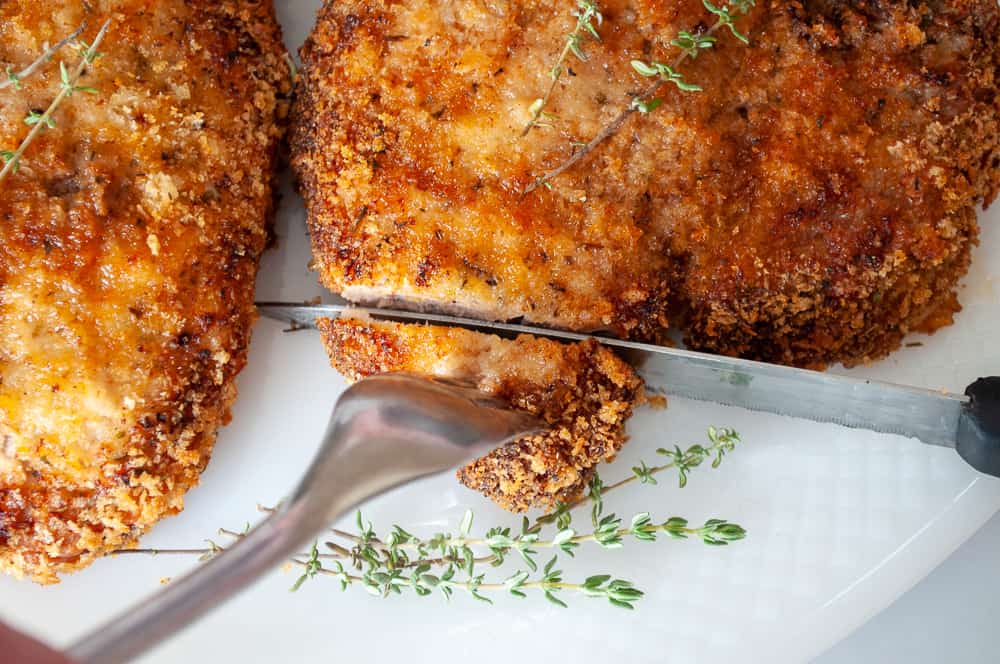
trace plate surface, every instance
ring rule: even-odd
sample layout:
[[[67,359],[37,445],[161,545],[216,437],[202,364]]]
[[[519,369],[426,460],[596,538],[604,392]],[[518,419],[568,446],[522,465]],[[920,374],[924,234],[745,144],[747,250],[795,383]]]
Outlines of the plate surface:
[[[655,447],[702,442],[707,424],[736,427],[746,442],[717,470],[697,469],[683,491],[668,479],[653,487],[632,487],[607,497],[608,508],[626,516],[648,510],[656,517],[727,518],[747,527],[749,538],[731,547],[709,548],[695,542],[630,543],[616,552],[587,548],[562,566],[568,579],[605,572],[627,577],[648,593],[632,614],[583,597],[566,596],[572,608],[563,611],[536,596],[522,601],[500,597],[492,608],[460,595],[447,604],[440,597],[375,599],[356,587],[343,594],[334,582],[320,578],[289,594],[294,572],[279,570],[216,613],[145,658],[143,662],[285,662],[329,660],[435,662],[473,655],[477,662],[509,664],[513,655],[523,660],[663,662],[800,661],[824,650],[898,597],[948,555],[1000,507],[1000,482],[976,474],[952,452],[904,439],[674,399],[666,411],[641,411],[631,424],[632,442],[602,476],[611,481],[625,476],[640,458],[652,461]],[[248,369],[242,374],[233,423],[221,433],[213,460],[181,516],[162,522],[143,542],[149,547],[198,547],[220,527],[236,528],[257,519],[256,503],[274,504],[292,487],[313,454],[330,409],[345,383],[329,366],[315,331],[284,334],[280,324],[262,319],[255,331]],[[954,325],[878,364],[849,372],[856,375],[958,391],[979,375],[1000,374],[1000,346],[993,341],[1000,315],[1000,211],[980,216],[985,230],[961,299],[965,307]],[[123,556],[101,561],[55,587],[43,588],[0,577],[0,616],[56,643],[65,643],[197,563],[190,557]],[[394,492],[365,507],[365,515],[382,531],[396,522],[421,535],[455,528],[467,507],[476,510],[475,530],[519,523],[446,475]],[[287,189],[278,221],[279,246],[266,255],[258,284],[259,299],[300,300],[324,294],[307,268],[308,248],[301,202]],[[311,26],[318,0],[291,0],[277,3],[289,46],[298,48]]]

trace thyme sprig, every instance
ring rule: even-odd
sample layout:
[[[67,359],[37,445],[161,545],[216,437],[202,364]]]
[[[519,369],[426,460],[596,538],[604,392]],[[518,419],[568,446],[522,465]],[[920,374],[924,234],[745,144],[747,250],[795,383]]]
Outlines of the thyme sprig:
[[[633,468],[630,476],[606,485],[596,472],[584,496],[532,521],[523,517],[519,529],[494,526],[478,537],[472,536],[474,516],[467,510],[455,533],[439,532],[423,539],[395,524],[385,537],[380,537],[372,523],[357,512],[354,533],[332,527],[329,532],[337,541],[316,542],[308,551],[291,560],[302,570],[292,586],[293,592],[318,575],[339,579],[342,589],[358,584],[372,594],[384,597],[409,590],[423,597],[437,592],[449,598],[458,590],[480,601],[490,602],[489,592],[504,592],[521,599],[534,589],[555,605],[567,606],[559,592],[568,591],[605,599],[616,607],[631,608],[644,594],[630,582],[603,574],[593,575],[580,582],[566,582],[555,566],[558,555],[572,556],[581,545],[595,544],[603,549],[623,548],[628,540],[654,542],[661,535],[669,539],[698,539],[709,546],[723,546],[745,538],[746,532],[740,525],[712,517],[699,526],[677,515],[658,522],[647,511],[636,514],[626,521],[613,513],[605,514],[605,495],[634,482],[656,486],[656,475],[676,468],[679,487],[685,487],[690,472],[710,459],[713,468],[739,443],[739,434],[731,429],[709,427],[707,444],[696,444],[687,448],[659,449],[657,453],[667,458],[663,464],[650,466],[644,461]],[[223,551],[224,547],[209,539],[202,549],[126,549],[119,553],[177,554],[196,555],[203,561]],[[512,559],[525,566],[500,582],[487,582],[482,566],[498,567]],[[590,503],[590,524],[586,529],[573,526],[573,510]],[[238,541],[249,532],[249,524],[240,532],[222,529],[218,533]],[[556,553],[539,571],[539,555],[543,549]],[[271,508],[259,507],[260,511],[271,512]],[[546,526],[555,528],[545,535]]]
[[[495,527],[488,530],[484,537],[472,538],[462,529],[457,536],[446,533],[438,533],[427,539],[421,539],[395,525],[385,542],[374,536],[362,537],[337,530],[331,531],[337,536],[354,543],[350,550],[334,542],[324,543],[334,557],[347,558],[357,565],[366,563],[396,568],[418,567],[425,564],[436,565],[457,564],[467,568],[480,563],[498,567],[512,554],[516,554],[529,569],[536,572],[538,549],[556,549],[571,556],[582,543],[594,543],[609,549],[621,547],[625,538],[630,537],[643,541],[655,541],[657,533],[662,532],[678,540],[693,536],[710,545],[726,544],[746,537],[742,527],[722,519],[709,519],[701,527],[691,527],[686,519],[676,516],[656,524],[648,512],[635,514],[627,526],[616,514],[601,515],[589,533],[579,533],[565,520],[551,538],[542,540],[540,532],[545,523],[523,520],[519,533],[508,527]],[[476,557],[473,551],[478,548],[488,550],[490,555]],[[468,510],[464,520],[471,523],[473,513]]]
[[[632,67],[642,76],[656,79],[642,92],[633,98],[629,104],[607,125],[586,143],[573,143],[578,148],[561,164],[538,177],[525,188],[522,194],[526,195],[541,186],[549,187],[552,180],[571,168],[619,130],[636,111],[643,114],[651,112],[661,105],[663,101],[655,96],[665,84],[672,83],[682,91],[693,92],[701,91],[701,87],[687,82],[679,70],[680,65],[686,60],[696,58],[701,51],[712,48],[716,45],[717,39],[713,34],[726,27],[734,37],[745,44],[749,43],[748,37],[737,29],[735,22],[737,18],[748,13],[755,4],[755,0],[731,0],[719,7],[709,0],[703,0],[704,8],[717,17],[713,25],[700,34],[682,31],[670,43],[681,51],[672,63],[632,61]]]
[[[384,541],[376,536],[371,523],[363,520],[359,514],[356,520],[357,535],[335,528],[329,529],[333,535],[352,544],[353,548],[345,549],[332,541],[325,544],[330,550],[348,556],[354,561],[378,562],[388,560],[388,564],[406,566],[429,562],[433,564],[455,563],[468,565],[470,561],[499,567],[509,555],[516,555],[528,566],[533,568],[538,549],[557,548],[569,554],[581,543],[595,542],[607,548],[612,530],[619,536],[634,535],[628,528],[622,528],[619,520],[612,514],[609,520],[604,514],[604,495],[636,482],[656,485],[655,475],[677,468],[679,488],[685,487],[691,471],[710,458],[712,468],[717,468],[727,453],[732,452],[740,441],[739,433],[729,428],[709,427],[707,431],[708,445],[695,444],[682,451],[678,446],[671,450],[660,448],[656,452],[669,460],[660,465],[648,466],[644,461],[632,469],[633,475],[605,486],[598,472],[592,478],[584,495],[568,504],[559,503],[551,513],[539,516],[533,522],[523,517],[519,533],[512,534],[512,528],[490,528],[482,538],[469,538],[473,517],[471,512],[465,515],[457,534],[438,533],[427,539],[419,538],[396,525]],[[717,539],[727,532],[735,538],[739,531],[725,528],[728,522],[708,523],[698,528],[689,528],[686,523],[668,534],[676,536],[696,536],[709,543],[707,539]],[[591,503],[591,532],[581,534],[571,528],[573,510],[587,503]],[[548,524],[555,524],[559,531],[550,539],[541,539],[540,532]],[[484,548],[490,551],[490,555],[475,557],[474,548]]]
[[[81,54],[80,61],[72,71],[68,70],[63,62],[60,62],[60,87],[59,92],[44,112],[30,111],[23,121],[32,128],[16,149],[0,151],[0,158],[5,162],[0,174],[1,183],[9,173],[15,173],[19,170],[24,152],[41,131],[55,126],[54,113],[64,99],[78,92],[93,94],[98,91],[92,87],[77,85],[88,67],[101,55],[97,50],[110,25],[110,18],[102,26],[95,38],[93,44],[88,45],[81,42]]]
[[[622,548],[626,537],[648,542],[656,541],[658,532],[679,540],[695,535],[708,545],[723,546],[746,537],[745,529],[722,519],[709,519],[702,527],[692,528],[682,517],[672,517],[661,523],[655,523],[649,513],[634,514],[627,526],[613,514],[602,517],[591,534],[579,535],[567,525],[548,540],[539,539],[540,524],[530,525],[525,518],[520,533],[512,536],[509,528],[491,528],[484,538],[473,539],[466,536],[473,520],[470,510],[462,520],[458,537],[440,533],[427,540],[421,540],[395,526],[386,544],[377,538],[371,525],[356,515],[362,534],[346,536],[360,545],[350,550],[328,542],[334,553],[327,556],[335,559],[331,566],[325,567],[317,545],[312,546],[309,555],[292,560],[305,570],[292,586],[293,591],[318,574],[326,574],[340,578],[342,590],[357,582],[374,595],[387,596],[408,588],[423,596],[438,588],[448,598],[456,588],[464,590],[477,600],[491,602],[482,592],[502,589],[519,598],[526,598],[525,589],[540,588],[548,600],[562,607],[567,605],[554,594],[561,590],[574,590],[591,597],[603,597],[613,605],[629,609],[644,594],[630,582],[603,574],[589,577],[582,583],[564,583],[560,571],[553,569],[558,556],[552,557],[542,569],[542,579],[529,581],[539,570],[535,557],[539,548],[553,548],[569,555],[583,542],[595,542],[605,549]],[[485,573],[477,573],[477,564],[485,563],[498,568],[512,550],[516,552],[528,568],[517,571],[501,583],[485,583]],[[493,553],[477,559],[472,552],[473,547],[486,547]],[[429,551],[436,548],[444,552],[440,558],[428,558]],[[431,573],[431,569],[444,565],[444,571],[439,577]],[[405,551],[414,549],[419,557],[414,561]],[[466,581],[454,580],[459,572],[465,572]]]
[[[540,125],[543,118],[551,116],[544,111],[565,69],[564,63],[571,53],[581,62],[585,62],[589,59],[583,49],[585,38],[590,38],[599,42],[601,40],[597,29],[603,22],[603,17],[596,3],[591,0],[577,0],[577,8],[570,13],[577,19],[574,28],[567,36],[566,41],[554,65],[549,71],[550,83],[543,97],[535,99],[529,107],[530,119],[522,131],[522,136],[526,136],[533,127]]]
[[[3,77],[0,81],[0,89],[12,86],[16,89],[21,89],[23,81],[31,75],[44,64],[51,60],[54,55],[69,43],[76,39],[85,28],[85,22],[67,36],[44,50],[34,61],[20,71],[14,72],[12,66],[6,65]]]
[[[558,558],[553,557],[545,566],[539,579],[533,580],[531,574],[522,570],[514,573],[501,582],[486,583],[482,574],[462,580],[456,579],[457,569],[449,566],[441,575],[432,574],[430,565],[421,565],[408,574],[400,570],[361,574],[353,573],[339,561],[328,567],[316,563],[311,559],[295,558],[292,562],[306,570],[292,589],[297,589],[305,579],[320,575],[336,578],[344,591],[354,584],[362,585],[373,596],[387,597],[393,594],[400,594],[407,589],[414,591],[418,596],[428,596],[437,591],[446,599],[450,599],[456,590],[463,591],[476,600],[489,604],[494,602],[483,592],[500,591],[520,599],[527,598],[527,590],[540,590],[548,601],[563,608],[568,606],[557,594],[563,591],[574,591],[587,597],[607,599],[614,606],[632,610],[635,602],[645,594],[626,579],[614,579],[609,575],[596,575],[588,577],[581,583],[565,582],[561,570],[554,568]]]
[[[691,446],[685,451],[678,454],[679,448],[669,451],[664,448],[658,448],[655,452],[672,460],[661,465],[649,467],[642,461],[639,466],[633,467],[631,476],[609,485],[600,484],[600,478],[595,474],[588,495],[577,499],[567,505],[558,505],[552,513],[545,515],[538,520],[544,523],[554,522],[568,511],[590,501],[597,507],[600,502],[600,498],[610,492],[638,481],[645,484],[657,484],[654,476],[677,467],[679,473],[678,484],[681,489],[687,484],[687,474],[706,460],[712,458],[711,468],[718,468],[726,454],[733,451],[741,441],[739,433],[732,428],[707,428],[708,446],[697,444]],[[599,484],[596,499],[594,489],[595,483]]]

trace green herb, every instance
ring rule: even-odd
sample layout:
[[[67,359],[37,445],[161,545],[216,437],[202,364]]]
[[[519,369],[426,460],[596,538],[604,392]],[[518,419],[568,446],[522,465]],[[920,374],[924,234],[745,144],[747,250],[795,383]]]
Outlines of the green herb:
[[[21,89],[23,80],[30,76],[33,73],[42,65],[50,60],[54,54],[60,50],[67,44],[75,39],[83,31],[85,24],[79,27],[69,35],[50,47],[46,48],[42,54],[26,67],[16,73],[11,66],[5,66],[4,79],[0,81],[0,89],[12,86],[16,89]]]
[[[19,170],[20,165],[18,156],[15,151],[7,150],[2,150],[0,153],[0,158],[2,158],[5,166],[9,164],[12,172],[15,173]]]
[[[94,61],[100,54],[95,50],[104,37],[110,24],[109,19],[103,25],[95,38],[93,44],[82,49],[82,54],[79,64],[71,71],[67,70],[64,63],[60,63],[61,84],[59,92],[44,112],[31,111],[25,118],[25,123],[33,127],[14,151],[6,150],[2,152],[4,165],[0,173],[0,183],[10,173],[16,172],[20,167],[24,152],[41,130],[55,127],[56,123],[53,114],[64,99],[76,92],[97,93],[96,89],[78,85],[79,80],[83,76],[88,65]],[[23,78],[23,72],[17,76]]]
[[[425,597],[436,591],[448,599],[458,590],[479,601],[490,603],[489,592],[504,592],[522,599],[532,590],[538,590],[549,601],[560,606],[567,606],[560,593],[569,591],[606,600],[616,607],[631,609],[644,593],[627,581],[604,574],[593,575],[580,582],[566,582],[555,565],[559,554],[571,556],[582,545],[593,544],[607,550],[622,548],[630,540],[653,543],[661,533],[669,539],[698,539],[709,546],[724,546],[746,537],[743,527],[722,519],[709,519],[700,526],[691,526],[687,519],[676,516],[657,522],[647,511],[633,515],[627,522],[613,513],[605,514],[605,495],[635,481],[655,486],[655,476],[671,469],[677,469],[680,487],[686,486],[688,473],[710,458],[715,468],[739,441],[739,435],[731,429],[708,428],[708,444],[695,444],[683,451],[679,448],[656,450],[668,461],[652,467],[641,461],[630,477],[606,485],[596,472],[585,495],[569,504],[559,503],[552,512],[534,519],[522,518],[519,529],[495,526],[479,537],[472,536],[474,514],[467,510],[455,533],[439,532],[423,539],[395,524],[384,538],[379,536],[371,522],[357,512],[355,533],[333,528],[328,532],[337,540],[314,544],[308,552],[291,560],[303,570],[292,587],[293,592],[307,581],[321,575],[338,579],[342,589],[358,584],[373,595],[385,597],[408,590]],[[210,540],[208,549],[144,549],[122,550],[117,553],[178,554],[199,555],[202,560],[218,554],[224,549]],[[488,583],[481,569],[498,567],[513,559],[525,566],[501,581]],[[572,527],[572,509],[590,503],[590,526],[585,533]],[[539,571],[539,552],[548,549],[556,553]],[[218,532],[238,541],[248,533],[223,529]]]
[[[96,41],[93,47],[84,40],[78,40],[76,46],[81,55],[88,64],[93,62],[105,54],[102,52],[96,51]]]
[[[633,60],[630,64],[641,76],[655,79],[649,87],[636,97],[606,126],[595,136],[577,149],[557,167],[537,178],[523,190],[525,195],[542,186],[548,187],[553,179],[572,167],[618,131],[626,121],[636,112],[643,114],[650,113],[660,106],[662,101],[655,96],[666,83],[671,83],[682,91],[691,92],[701,91],[701,87],[686,81],[678,68],[687,58],[695,59],[701,51],[715,47],[717,40],[713,34],[725,26],[742,43],[749,43],[748,37],[736,29],[735,20],[740,16],[748,13],[755,4],[755,0],[732,0],[727,4],[718,7],[709,0],[703,0],[704,7],[718,18],[716,22],[703,33],[698,34],[681,30],[671,44],[682,51],[671,64]]]
[[[76,92],[82,92],[90,94],[98,94],[98,89],[88,86],[80,86],[75,84],[75,80],[71,81],[69,72],[66,68],[65,63],[59,62],[61,83],[60,86],[66,97],[70,97]],[[83,60],[86,64],[92,61],[88,51],[84,53]]]
[[[663,82],[673,83],[677,88],[683,91],[692,92],[702,91],[702,88],[698,85],[685,82],[682,74],[666,64],[658,62],[647,63],[640,60],[632,60],[631,65],[639,74],[645,77],[658,77]]]
[[[746,15],[755,4],[755,0],[731,0],[728,5],[716,6],[709,0],[703,0],[703,4],[706,9],[719,18],[711,32],[720,27],[727,27],[734,36],[745,44],[749,44],[749,38],[737,30],[734,24],[737,15]]]
[[[677,37],[671,41],[671,44],[679,48],[687,53],[687,57],[694,59],[698,57],[701,49],[705,49],[712,48],[717,40],[714,36],[707,34],[694,34],[687,31],[680,31]]]
[[[305,568],[303,574],[298,578],[290,589],[291,593],[297,591],[305,581],[314,577],[322,569],[322,565],[319,559],[319,551],[315,541],[310,550],[308,558],[300,564]]]
[[[591,519],[595,527],[598,523],[603,512],[603,498],[604,486],[599,474],[596,471],[588,487],[588,495],[592,503]]]
[[[602,598],[621,608],[632,609],[635,602],[643,596],[643,592],[625,580],[613,579],[608,575],[597,575],[589,577],[581,583],[563,581],[562,571],[555,568],[556,558],[552,558],[545,567],[540,578],[532,580],[532,575],[524,571],[518,571],[500,582],[486,583],[482,575],[470,577],[464,581],[456,579],[457,570],[451,565],[440,575],[432,574],[430,565],[423,565],[415,568],[408,574],[398,570],[368,574],[353,573],[338,560],[328,567],[313,568],[317,573],[339,579],[342,591],[355,584],[361,585],[372,595],[383,597],[401,593],[408,588],[420,596],[428,596],[436,591],[449,600],[456,590],[465,592],[473,598],[488,604],[493,602],[483,592],[505,592],[516,598],[526,598],[529,590],[540,590],[547,600],[565,609],[568,605],[557,594],[564,591],[571,591],[593,598]],[[305,568],[311,562],[307,560],[294,559],[293,563]]]
[[[21,76],[13,73],[12,68],[8,65],[5,69],[5,75],[6,79],[4,82],[4,87],[8,87],[12,85],[19,90],[23,87],[21,81]]]
[[[641,461],[640,466],[636,466],[632,468],[634,475],[639,479],[640,483],[656,485],[658,483],[653,474],[652,469],[647,466],[645,461]]]
[[[297,81],[299,74],[299,70],[293,57],[289,53],[285,53],[284,59],[289,69],[289,74],[291,81],[293,84]]]
[[[30,126],[41,124],[45,128],[54,128],[56,124],[55,120],[51,117],[37,111],[31,110],[24,119],[24,123]]]
[[[527,135],[534,126],[543,126],[542,119],[557,119],[555,116],[544,111],[565,69],[564,62],[571,53],[582,62],[587,61],[588,57],[583,49],[585,37],[600,41],[600,37],[597,28],[603,23],[603,17],[596,3],[591,0],[577,0],[577,8],[570,13],[576,18],[575,28],[567,35],[565,44],[559,55],[555,64],[549,71],[550,83],[543,97],[535,99],[529,107],[530,119],[522,132],[522,136]]]
[[[711,468],[718,468],[726,454],[734,450],[741,440],[739,434],[734,429],[709,427],[707,431],[708,446],[698,444],[690,446],[680,457],[681,465],[679,465],[676,450],[670,451],[660,447],[656,452],[671,459],[664,464],[650,467],[643,462],[637,467],[633,468],[633,475],[610,485],[601,485],[601,496],[635,482],[646,484],[655,484],[654,476],[678,467],[679,474],[678,485],[682,488],[686,485],[688,472],[699,465],[708,458],[712,458]],[[572,509],[592,499],[589,495],[563,507],[564,510]],[[548,524],[558,517],[557,512],[541,517],[538,521]]]
[[[662,104],[662,99],[654,99],[647,101],[637,97],[632,99],[632,104],[631,108],[644,114],[652,112]]]
[[[708,448],[698,445],[690,446],[687,451],[682,452],[680,448],[675,446],[674,450],[659,448],[656,453],[672,458],[671,467],[677,468],[679,476],[679,485],[682,489],[687,484],[687,473],[692,469],[700,465],[707,457],[714,456],[711,467],[716,468],[720,465],[725,454],[733,450],[739,441],[739,434],[731,429],[717,429],[711,426],[708,431],[708,436],[713,445]],[[646,469],[647,474],[653,469]]]

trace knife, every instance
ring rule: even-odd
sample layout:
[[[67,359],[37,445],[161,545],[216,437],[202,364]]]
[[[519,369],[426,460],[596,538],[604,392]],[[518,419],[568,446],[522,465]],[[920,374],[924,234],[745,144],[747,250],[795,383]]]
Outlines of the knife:
[[[981,378],[968,386],[962,395],[716,355],[558,330],[434,314],[376,308],[372,309],[343,304],[299,304],[262,302],[257,305],[262,315],[293,324],[293,329],[314,327],[317,318],[336,318],[345,311],[364,312],[376,320],[454,326],[510,338],[524,333],[569,342],[593,339],[614,349],[635,367],[649,391],[765,412],[915,438],[927,444],[953,448],[976,470],[1000,478],[1000,376]]]

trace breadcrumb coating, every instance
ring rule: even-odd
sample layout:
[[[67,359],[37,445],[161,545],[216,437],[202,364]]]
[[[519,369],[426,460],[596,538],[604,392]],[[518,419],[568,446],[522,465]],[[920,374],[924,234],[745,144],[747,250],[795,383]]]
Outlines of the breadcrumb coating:
[[[512,341],[459,328],[372,321],[364,318],[342,317],[336,321],[324,319],[317,323],[334,367],[353,381],[377,373],[400,371],[467,382],[517,408],[539,416],[549,427],[546,432],[518,439],[459,469],[457,478],[468,487],[483,494],[508,511],[521,512],[533,507],[549,509],[558,501],[567,502],[581,495],[599,463],[612,460],[626,440],[625,423],[643,397],[642,383],[631,367],[595,340],[569,344],[523,334]]]
[[[98,91],[68,96],[54,115],[56,123],[29,146],[19,170],[0,186],[0,570],[47,584],[112,550],[131,546],[158,519],[181,511],[184,493],[197,483],[236,393],[234,378],[243,366],[255,313],[253,291],[258,260],[267,242],[273,205],[272,182],[291,90],[281,37],[270,0],[108,0],[56,3],[0,1],[0,67],[18,71],[85,22],[82,38],[90,42],[105,19],[112,20],[97,60],[80,83]],[[15,149],[29,129],[22,120],[30,109],[45,109],[60,88],[59,60],[71,66],[81,55],[70,45],[19,87],[0,89],[0,149]]]
[[[714,20],[699,0],[602,0],[601,42],[586,41],[587,62],[570,59],[547,108],[552,117],[522,138],[532,104],[550,86],[549,71],[574,24],[571,4],[537,0],[342,0],[327,2],[302,53],[304,65],[293,127],[294,163],[307,204],[316,265],[324,284],[352,301],[462,312],[490,319],[515,319],[581,331],[608,330],[622,337],[661,342],[669,324],[679,324],[692,348],[798,365],[851,364],[879,358],[897,347],[908,330],[946,325],[958,307],[954,292],[977,238],[975,206],[992,201],[1000,182],[998,103],[1000,10],[995,0],[765,0],[737,23],[751,41],[745,46],[723,29],[714,48],[682,63],[684,79],[705,89],[696,93],[663,86],[657,111],[634,114],[616,134],[563,175],[525,196],[525,188],[600,131],[649,84],[628,64],[633,60],[672,62],[679,51],[670,44],[680,30],[703,30]]]

